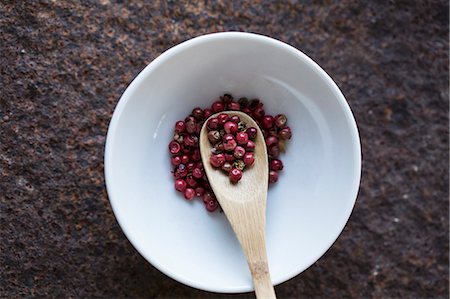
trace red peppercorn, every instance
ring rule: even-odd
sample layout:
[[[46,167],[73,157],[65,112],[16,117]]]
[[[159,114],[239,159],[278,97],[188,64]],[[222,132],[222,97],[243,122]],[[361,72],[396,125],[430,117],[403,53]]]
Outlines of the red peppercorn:
[[[253,110],[253,109],[257,108],[260,104],[260,103],[259,99],[252,99],[249,103],[249,108]]]
[[[217,153],[220,153],[224,151],[223,143],[219,143],[217,144],[216,144],[214,148]]]
[[[182,157],[181,155],[181,163],[183,164],[187,164],[189,161],[189,157],[187,155],[183,155]]]
[[[273,136],[277,137],[278,135],[278,129],[275,127],[272,128],[268,130],[264,130],[266,131],[266,135],[269,136]]]
[[[268,154],[273,158],[278,158],[280,153],[280,149],[278,145],[272,145],[269,149]]]
[[[233,138],[234,139],[229,139],[223,142],[223,149],[226,151],[232,151],[236,148],[237,144],[236,140]]]
[[[242,145],[247,144],[248,140],[248,134],[244,132],[238,132],[236,135],[236,142],[240,145]]]
[[[222,139],[224,143],[225,142],[228,141],[233,140],[235,139],[234,135],[230,134],[225,134]]]
[[[170,153],[174,155],[179,153],[181,149],[181,145],[177,142],[175,141],[171,141],[169,144],[169,149]]]
[[[238,101],[239,105],[240,103],[241,108],[244,108],[248,106],[249,104],[249,100],[245,97],[241,97]]]
[[[234,156],[234,155],[226,153],[224,154],[226,162],[228,162],[233,163],[236,159]]]
[[[230,102],[228,105],[228,110],[233,110],[237,111],[240,110],[240,104],[236,102]]]
[[[181,178],[186,177],[186,176],[188,172],[187,168],[184,164],[180,164],[174,171],[174,177],[177,179]]]
[[[224,103],[220,101],[217,101],[212,104],[211,108],[214,113],[220,112],[225,110],[225,105]]]
[[[197,148],[195,149],[194,149],[191,155],[191,159],[196,162],[201,160],[201,154],[199,149]]]
[[[188,172],[192,172],[192,171],[195,167],[195,163],[191,161],[192,162],[187,163],[186,166]]]
[[[196,127],[197,123],[194,117],[190,116],[185,119],[186,131],[190,134],[192,134],[196,132]]]
[[[204,118],[206,119],[210,117],[213,113],[211,109],[207,108],[203,110],[204,114]]]
[[[205,189],[202,187],[197,187],[196,189],[195,187],[195,192],[197,197],[203,197],[204,193],[205,193]]]
[[[175,184],[175,188],[177,191],[184,192],[187,187],[187,184],[185,180],[181,179],[176,179]]]
[[[285,140],[291,139],[292,135],[292,133],[290,127],[286,127],[282,129],[278,134],[279,138]]]
[[[204,112],[201,108],[197,107],[192,110],[192,115],[195,119],[200,120],[202,120],[204,117]]]
[[[238,130],[238,124],[234,122],[230,121],[229,121],[224,124],[224,131],[228,134],[235,134]]]
[[[223,154],[217,154],[215,155],[211,155],[210,158],[210,162],[213,167],[218,168],[222,166],[225,162],[225,158]]]
[[[207,126],[209,130],[216,130],[218,127],[219,122],[217,118],[215,117],[213,117],[209,119],[207,123]]]
[[[209,201],[215,201],[216,199],[213,193],[211,192],[206,191],[203,196],[203,202],[206,203]]]
[[[234,168],[229,172],[229,178],[232,183],[237,183],[242,177],[242,171],[240,169]]]
[[[277,159],[272,159],[274,160],[270,161],[270,169],[275,171],[279,171],[283,169],[284,167],[284,166],[281,160]]]
[[[265,142],[266,142],[267,147],[270,147],[274,145],[277,145],[279,141],[277,137],[273,136],[268,136],[270,137],[266,138]]]
[[[217,201],[215,200],[210,200],[205,203],[205,206],[208,212],[213,212],[217,209],[219,205]]]
[[[175,132],[178,133],[183,133],[185,131],[186,127],[185,123],[182,121],[177,121],[175,124]]]
[[[265,114],[265,112],[263,108],[261,107],[257,107],[253,112],[252,114],[255,119],[261,119]]]
[[[287,122],[287,117],[283,114],[279,114],[274,117],[275,125],[276,127],[280,128],[284,128],[286,126]]]
[[[251,114],[251,110],[248,108],[244,108],[241,110],[244,114],[245,113],[250,115]]]
[[[248,136],[249,139],[254,140],[256,138],[257,134],[257,129],[254,127],[251,127],[247,128],[246,132]]]
[[[204,121],[201,121],[196,124],[196,128],[195,132],[198,136],[199,135],[203,125]]]
[[[187,175],[186,177],[186,181],[188,185],[189,186],[194,188],[197,187],[198,184],[196,179],[191,175]]]
[[[172,165],[177,166],[181,164],[182,160],[183,159],[179,156],[175,156],[171,158],[171,161]]]
[[[193,178],[194,176],[197,180],[198,179],[202,178],[204,174],[202,169],[198,168],[194,168],[192,171]]]
[[[184,190],[184,195],[185,199],[190,200],[192,200],[194,198],[195,194],[196,194],[194,189],[190,188],[186,188],[185,192]]]
[[[244,156],[245,152],[245,149],[244,148],[240,146],[236,146],[236,148],[234,150],[233,154],[236,159],[240,159]]]
[[[217,116],[217,118],[219,123],[219,127],[225,126],[224,125],[229,119],[229,115],[225,113],[222,113]]]
[[[243,159],[242,159],[244,163],[247,167],[252,165],[253,164],[255,159],[254,158],[254,154],[251,152],[247,152],[246,154],[245,152]]]
[[[221,139],[221,137],[219,131],[215,130],[211,130],[213,131],[209,131],[207,137],[208,135],[208,140],[213,144],[214,144],[218,143]]]
[[[269,115],[265,115],[261,120],[261,126],[265,129],[269,129],[273,127],[274,123],[274,119],[273,117]]]
[[[269,173],[269,183],[274,183],[278,181],[278,173],[275,171],[274,170],[270,170]]]
[[[184,145],[190,147],[194,147],[198,145],[198,137],[194,135],[186,135],[184,138]]]
[[[245,147],[246,151],[248,151],[253,152],[255,149],[255,143],[253,141],[249,140],[246,145]]]
[[[228,173],[232,170],[233,167],[231,163],[229,162],[225,162],[221,168],[223,170]]]
[[[228,103],[229,103],[233,101],[233,99],[232,95],[228,94],[225,94],[219,98],[223,101],[221,102]]]
[[[235,115],[231,116],[230,120],[235,123],[237,124],[241,121],[239,116]]]

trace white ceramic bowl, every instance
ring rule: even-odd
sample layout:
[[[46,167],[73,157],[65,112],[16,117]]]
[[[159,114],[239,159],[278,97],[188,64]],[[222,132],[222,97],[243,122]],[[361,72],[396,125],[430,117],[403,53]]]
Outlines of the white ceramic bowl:
[[[338,237],[349,217],[355,202],[360,182],[361,160],[360,143],[356,124],[346,100],[332,79],[314,62],[300,51],[275,39],[253,34],[232,32],[206,35],[184,42],[166,51],[146,67],[135,79],[123,94],[114,112],[108,131],[105,154],[105,172],[108,194],[115,215],[126,236],[145,259],[165,274],[189,286],[215,292],[244,292],[253,290],[250,274],[243,254],[224,215],[218,212],[211,214],[206,211],[201,200],[187,201],[174,190],[167,146],[172,137],[175,120],[183,119],[196,106],[205,107],[225,92],[238,97],[261,98],[269,114],[285,113],[294,132],[286,153],[281,157],[285,165],[278,183],[269,189],[267,211],[267,247],[271,276],[275,285],[298,275],[322,256]]]

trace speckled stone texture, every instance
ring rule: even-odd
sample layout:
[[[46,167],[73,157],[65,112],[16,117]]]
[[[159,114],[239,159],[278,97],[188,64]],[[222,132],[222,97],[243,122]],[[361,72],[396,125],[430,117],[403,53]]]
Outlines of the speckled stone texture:
[[[253,294],[228,295],[208,293],[185,286],[165,276],[145,261],[128,242],[115,220],[105,192],[103,172],[103,152],[108,123],[118,99],[135,75],[163,51],[180,42],[205,33],[230,30],[255,32],[275,37],[300,49],[321,65],[335,80],[347,98],[357,120],[362,140],[363,166],[361,187],[356,206],[347,227],[332,248],[315,264],[302,274],[275,288],[280,298],[448,298],[449,284],[449,234],[448,53],[448,1],[248,1],[208,1],[192,4],[188,1],[149,1],[130,4],[124,1],[1,1],[0,7],[0,297],[12,298],[33,296],[46,297],[253,297]]]

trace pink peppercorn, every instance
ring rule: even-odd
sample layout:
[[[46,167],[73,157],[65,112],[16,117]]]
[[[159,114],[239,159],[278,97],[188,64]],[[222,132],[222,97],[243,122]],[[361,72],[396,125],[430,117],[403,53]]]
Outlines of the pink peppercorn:
[[[177,142],[175,141],[171,141],[169,144],[169,149],[170,153],[174,155],[179,153],[181,149],[181,145]]]
[[[240,145],[242,145],[247,144],[248,140],[248,134],[244,132],[238,132],[236,135],[236,142]]]
[[[268,136],[270,137],[266,138],[265,142],[266,142],[267,147],[270,147],[274,145],[277,145],[279,141],[277,137],[273,136]]]
[[[246,147],[245,145],[246,151],[251,151],[251,152],[255,150],[255,143],[253,141],[249,140],[246,145]]]
[[[182,121],[177,121],[175,124],[175,132],[178,133],[183,133],[185,131],[186,127],[185,123]]]
[[[270,169],[275,171],[279,171],[283,169],[284,167],[284,166],[281,160],[277,159],[273,159],[269,164],[270,164]]]
[[[244,154],[243,161],[244,163],[247,167],[252,165],[253,164],[255,160],[254,158],[254,154],[252,152],[248,152]]]
[[[200,168],[195,168],[192,170],[192,174],[194,178],[198,179],[202,178],[204,174],[202,169]]]
[[[230,102],[228,105],[228,109],[231,110],[240,110],[240,104],[236,102]]]
[[[235,123],[238,124],[240,121],[240,117],[236,115],[232,115],[234,116],[231,116],[230,120]]]
[[[246,131],[247,134],[249,139],[254,140],[256,138],[257,134],[257,129],[254,127],[249,127]]]
[[[229,115],[225,113],[222,113],[217,116],[217,118],[219,123],[219,127],[225,126],[224,125],[229,119]]]
[[[194,189],[190,188],[186,188],[185,192],[184,190],[184,195],[185,199],[190,200],[192,200],[194,198],[195,194],[196,194]]]
[[[184,192],[187,187],[187,184],[185,180],[181,179],[177,179],[175,182],[175,188],[177,191]]]
[[[286,127],[282,129],[278,134],[279,138],[285,140],[291,139],[292,135],[292,133],[290,127]]]
[[[242,171],[240,169],[234,168],[229,172],[229,178],[232,183],[237,183],[242,177]]]
[[[278,173],[275,171],[274,170],[270,170],[269,173],[269,183],[274,183],[278,181]]]
[[[269,115],[265,115],[261,120],[261,126],[265,129],[269,129],[273,127],[274,123],[274,119],[273,117]]]
[[[187,155],[183,155],[182,157],[181,155],[181,163],[183,164],[187,164],[189,161],[189,157]]]
[[[203,197],[204,193],[205,193],[205,189],[202,187],[197,187],[196,189],[195,187],[195,192],[197,197]]]
[[[210,158],[210,162],[213,167],[218,168],[222,166],[225,162],[225,158],[223,154],[217,154],[215,155],[211,155]]]
[[[236,148],[237,144],[236,140],[232,139],[229,139],[223,142],[223,149],[226,151],[232,151]]]
[[[244,156],[245,152],[245,149],[244,148],[240,146],[236,146],[236,148],[234,150],[233,154],[236,159],[240,159]]]
[[[213,212],[217,209],[219,205],[217,201],[215,200],[210,200],[205,203],[205,206],[208,212]]]
[[[265,114],[265,112],[263,108],[262,107],[258,107],[253,111],[252,115],[253,113],[254,118],[258,119],[262,118]]]
[[[211,130],[214,130],[218,128],[219,121],[218,120],[216,117],[212,117],[214,118],[210,118],[207,123],[207,127]]]
[[[213,114],[212,110],[208,108],[207,108],[205,109],[204,110],[204,118],[207,119]]]
[[[175,156],[171,158],[171,164],[175,166],[177,166],[181,164],[182,160],[180,156]]]
[[[203,202],[206,203],[209,201],[214,200],[216,200],[214,194],[210,192],[205,192],[203,196]]]
[[[220,101],[217,101],[212,104],[211,108],[214,113],[220,112],[225,110],[225,105],[224,103]]]
[[[234,156],[234,155],[226,153],[224,154],[226,162],[228,162],[233,163],[236,159]]]
[[[224,131],[228,134],[235,134],[238,130],[238,124],[234,122],[230,121],[229,121],[224,124]]]
[[[186,176],[186,181],[188,185],[188,186],[193,188],[197,187],[198,184],[196,179],[191,175],[193,174],[190,174]]]
[[[287,122],[287,117],[283,114],[279,114],[275,116],[274,119],[276,127],[280,128],[284,128],[286,126]]]

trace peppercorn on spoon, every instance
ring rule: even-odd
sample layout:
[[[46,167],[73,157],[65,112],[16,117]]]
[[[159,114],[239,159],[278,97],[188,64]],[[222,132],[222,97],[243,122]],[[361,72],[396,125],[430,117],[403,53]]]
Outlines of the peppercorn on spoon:
[[[268,185],[268,157],[263,134],[254,120],[246,114],[238,111],[225,111],[229,116],[238,115],[243,122],[258,129],[257,136],[255,140],[254,161],[253,165],[245,169],[241,179],[238,183],[231,183],[228,176],[221,170],[213,168],[209,161],[211,153],[211,146],[207,136],[208,132],[206,125],[208,120],[204,122],[200,135],[200,151],[204,167],[209,183],[229,222],[244,252],[251,274],[255,291],[257,298],[276,298],[269,271],[266,249],[265,234],[266,212],[266,204]],[[216,117],[218,113],[210,117]]]

